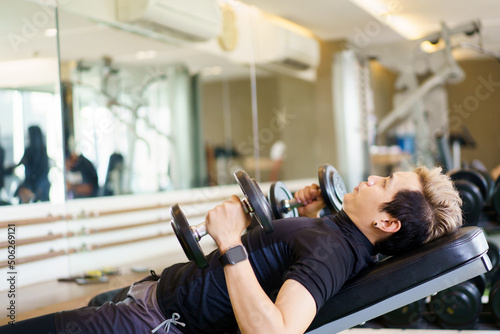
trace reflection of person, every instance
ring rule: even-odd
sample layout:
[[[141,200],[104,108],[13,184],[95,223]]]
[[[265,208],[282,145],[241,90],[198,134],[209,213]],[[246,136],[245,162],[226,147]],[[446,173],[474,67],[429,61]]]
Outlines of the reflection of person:
[[[103,191],[103,196],[107,196],[118,195],[123,193],[123,184],[122,180],[124,164],[124,159],[122,154],[117,153],[113,153],[110,157]]]
[[[66,170],[65,176],[66,182],[66,190],[68,198],[78,198],[93,197],[97,196],[98,188],[98,178],[96,169],[88,159],[81,154],[76,154],[74,151],[66,152],[65,166]]]
[[[457,229],[461,224],[460,198],[449,178],[436,169],[419,168],[412,172],[397,172],[388,177],[371,176],[344,197],[344,209],[335,216],[318,217],[319,211],[325,204],[316,185],[297,191],[296,198],[305,205],[300,212],[304,217],[274,220],[274,233],[267,234],[260,228],[256,228],[241,236],[251,220],[243,211],[239,198],[235,196],[210,211],[206,218],[207,230],[219,248],[207,256],[209,267],[198,269],[193,262],[176,264],[165,269],[159,277],[154,274],[131,286],[124,301],[107,302],[100,306],[56,313],[16,323],[16,329],[20,332],[46,326],[45,331],[61,332],[65,329],[89,333],[128,333],[132,332],[185,333],[217,333],[234,332],[238,329],[243,333],[304,333],[317,312],[344,283],[374,261],[373,256],[379,251],[389,255],[403,252]],[[229,253],[237,259],[236,263],[224,265],[224,258]]]
[[[42,132],[39,126],[30,126],[28,129],[29,143],[20,162],[16,165],[6,169],[6,174],[12,173],[13,169],[23,164],[25,168],[25,178],[23,182],[19,187],[16,192],[22,203],[41,201],[49,201],[49,196],[50,184],[48,179],[49,165],[47,152]]]
[[[2,190],[5,185],[4,177],[5,173],[4,168],[5,155],[5,151],[1,145],[0,146],[0,191]]]
[[[5,155],[5,151],[1,145],[0,146],[0,205],[8,205],[9,203],[4,201],[2,198],[1,193],[2,195],[2,191],[5,185],[5,179],[4,181],[5,173],[4,167]]]

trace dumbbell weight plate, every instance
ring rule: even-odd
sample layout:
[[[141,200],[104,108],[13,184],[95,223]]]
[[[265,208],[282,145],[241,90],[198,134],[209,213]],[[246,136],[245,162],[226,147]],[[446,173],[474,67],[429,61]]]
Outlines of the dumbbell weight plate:
[[[342,178],[338,172],[333,166],[329,165],[324,165],[319,168],[318,173],[318,177],[322,194],[327,206],[333,214],[339,212],[342,208],[343,198],[346,193],[346,187],[344,183]]]
[[[474,184],[469,181],[465,180],[458,180],[453,182],[457,189],[462,200],[462,211],[464,215],[465,222],[469,225],[477,225],[481,212],[483,205],[483,198],[478,187]]]
[[[440,292],[432,298],[430,305],[432,312],[437,318],[439,323],[443,328],[464,329],[469,329],[473,327],[478,320],[482,307],[481,299],[482,295],[478,288],[474,284],[469,281],[466,281]]]
[[[491,198],[491,203],[497,215],[500,216],[500,184],[499,182],[496,186]],[[499,179],[500,181],[500,176]]]
[[[274,231],[274,227],[272,221],[273,217],[273,213],[269,203],[266,199],[257,183],[249,177],[247,173],[242,170],[240,170],[236,172],[235,171],[234,175],[239,185],[248,201],[252,207],[254,216],[255,216],[259,223],[268,234]]]
[[[498,266],[492,270],[491,279],[491,289],[490,287],[488,302],[492,313],[495,320],[498,325],[500,325],[500,267]]]
[[[198,242],[195,237],[187,220],[185,216],[176,203],[170,209],[172,220],[171,225],[173,229],[175,234],[179,241],[183,249],[189,260],[194,261],[199,268],[204,268],[208,266],[208,262]]]
[[[496,323],[500,325],[500,281],[497,281],[492,287],[490,291],[489,298],[489,304],[491,308],[491,311],[495,319]]]
[[[269,200],[275,218],[277,219],[293,217],[297,217],[299,216],[297,208],[294,208],[286,213],[282,204],[285,200],[290,200],[294,198],[291,193],[284,183],[279,180],[271,185],[269,192]]]
[[[500,263],[500,249],[497,245],[497,244],[489,240],[487,241],[488,245],[488,250],[487,254],[490,259],[492,264],[492,268],[496,268]],[[492,276],[491,275],[493,271],[493,270],[490,270],[486,275]]]
[[[381,316],[381,320],[386,326],[400,328],[407,328],[411,326],[420,320],[421,320],[425,309],[425,299],[421,299],[395,310]]]
[[[471,182],[479,188],[481,194],[483,199],[487,199],[489,195],[489,185],[486,179],[481,173],[476,170],[472,169],[460,169],[462,170],[457,170],[450,173],[450,176],[453,181],[460,180],[466,180]]]
[[[490,174],[486,171],[481,170],[477,170],[477,172],[481,174],[484,178],[486,182],[487,188],[486,187],[487,195],[484,199],[486,203],[488,201],[491,197],[495,188],[495,181]]]

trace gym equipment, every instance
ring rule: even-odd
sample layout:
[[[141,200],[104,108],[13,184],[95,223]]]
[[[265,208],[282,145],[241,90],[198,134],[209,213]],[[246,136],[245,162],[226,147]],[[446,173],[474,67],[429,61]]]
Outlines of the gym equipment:
[[[488,198],[489,186],[488,182],[482,174],[476,170],[472,169],[459,169],[461,170],[456,170],[449,173],[450,178],[453,180],[463,202],[462,206],[462,210],[464,214],[465,221],[470,225],[477,225],[486,198]]]
[[[177,238],[189,260],[194,261],[199,268],[204,268],[208,266],[208,262],[198,242],[203,237],[207,234],[206,226],[205,222],[195,226],[190,226],[184,214],[177,203],[170,208],[172,218],[171,225]],[[251,179],[245,171],[239,169],[234,175],[245,197],[242,201],[242,206],[246,214],[252,214],[266,233],[271,233],[274,229],[272,221],[273,217],[272,211],[266,199],[261,190],[255,181]]]
[[[336,169],[330,165],[324,165],[318,168],[318,177],[322,196],[329,210],[334,214],[338,213],[342,209],[343,197],[347,191],[342,178]],[[284,183],[278,181],[271,185],[268,198],[275,218],[277,219],[291,217],[299,217],[297,208],[303,205],[303,204],[294,199],[294,197]]]
[[[424,298],[414,302],[392,311],[381,316],[380,319],[383,324],[388,327],[397,328],[411,328],[421,320],[423,316],[425,309],[425,303],[426,299]]]
[[[496,185],[493,192],[492,193],[491,200],[491,204],[494,210],[499,217],[500,217],[500,184],[499,179],[500,181],[500,177],[499,177],[496,182]]]
[[[484,204],[483,198],[477,186],[470,182],[466,180],[458,180],[454,182],[455,186],[457,189],[462,200],[462,210],[465,222],[469,225],[477,225],[479,220],[480,215]]]
[[[488,243],[489,249],[487,254],[491,261],[493,268],[495,268],[500,265],[500,248],[494,242],[488,241]]]
[[[489,173],[485,171],[481,170],[477,170],[484,178],[486,182],[487,187],[486,188],[486,194],[485,201],[488,202],[490,201],[492,195],[495,188],[495,182]]]
[[[491,285],[489,295],[489,300],[488,302],[491,309],[492,314],[497,324],[500,326],[500,266],[497,266],[494,271],[491,278]]]
[[[437,324],[444,328],[457,329],[472,329],[478,321],[480,313],[482,309],[482,296],[486,287],[486,279],[484,275],[479,275],[469,280],[456,285],[438,293],[431,297],[430,308],[432,312],[436,317]]]
[[[449,175],[453,181],[458,180],[466,180],[470,182],[478,187],[484,200],[488,197],[489,189],[489,184],[487,180],[482,173],[474,169],[460,169],[458,170],[452,171]]]
[[[488,246],[483,231],[478,227],[472,226],[462,228],[455,232],[437,239],[409,252],[387,258],[377,263],[356,277],[345,283],[341,290],[320,309],[308,330],[314,334],[324,334],[337,333],[372,319],[456,284],[487,272],[491,269],[491,263],[487,255]]]
[[[471,163],[471,168],[477,171],[483,176],[486,181],[487,185],[487,193],[485,198],[485,202],[489,202],[495,188],[495,181],[484,165],[480,160],[476,159],[474,159]]]

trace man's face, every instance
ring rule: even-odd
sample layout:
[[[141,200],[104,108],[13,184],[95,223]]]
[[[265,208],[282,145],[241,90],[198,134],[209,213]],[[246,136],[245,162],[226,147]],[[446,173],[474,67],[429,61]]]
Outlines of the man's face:
[[[374,217],[370,219],[376,219],[375,215],[378,213],[382,204],[391,201],[398,192],[404,189],[421,191],[422,187],[418,175],[413,172],[397,172],[388,177],[372,176],[368,177],[368,182],[362,182],[350,193],[348,193],[344,196],[343,207],[346,213],[355,213],[359,217]]]

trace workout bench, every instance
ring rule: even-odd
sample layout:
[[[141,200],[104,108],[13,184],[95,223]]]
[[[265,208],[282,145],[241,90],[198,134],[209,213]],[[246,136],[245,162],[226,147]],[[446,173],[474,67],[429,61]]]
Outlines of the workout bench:
[[[361,274],[346,283],[339,292],[330,299],[319,311],[308,330],[308,333],[319,334],[332,334],[347,329],[394,310],[482,274],[491,269],[491,262],[487,255],[488,244],[481,228],[471,226],[462,228],[453,233],[438,239],[410,252],[382,260]]]

